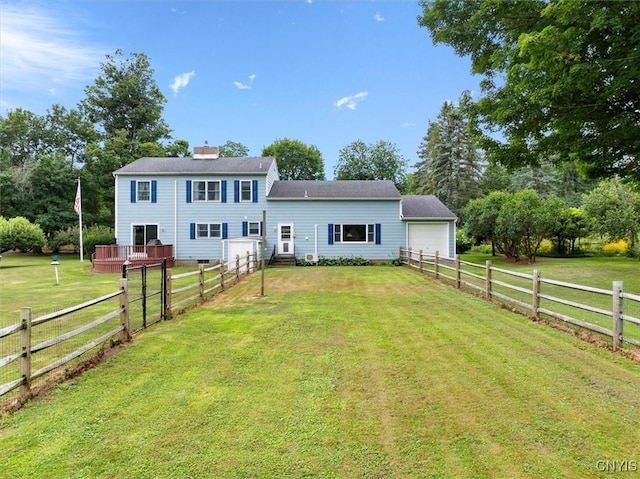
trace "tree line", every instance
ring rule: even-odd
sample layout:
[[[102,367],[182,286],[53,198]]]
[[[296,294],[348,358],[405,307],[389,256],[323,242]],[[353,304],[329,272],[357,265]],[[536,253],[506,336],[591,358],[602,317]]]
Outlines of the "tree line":
[[[21,218],[12,222],[12,229],[7,221],[1,222],[0,246],[2,250],[39,248],[48,243],[57,246],[62,233],[75,227],[77,219],[72,207],[78,178],[82,181],[83,198],[89,199],[82,204],[84,225],[113,227],[115,194],[112,172],[142,157],[190,157],[190,146],[186,140],[174,138],[163,116],[166,99],[157,85],[149,58],[144,53],[133,53],[128,56],[118,49],[114,54],[107,55],[95,80],[84,89],[85,96],[73,110],[54,103],[42,116],[22,108],[9,111],[6,116],[0,116],[0,217],[7,219]],[[340,157],[334,173],[338,179],[391,179],[402,189],[405,184],[407,162],[393,143],[382,141],[370,145],[358,140],[340,150]],[[263,148],[261,156],[277,156],[281,179],[287,180],[325,180],[325,167],[322,154],[317,147],[291,138],[282,138]],[[239,142],[229,140],[219,146],[219,154],[224,157],[245,157],[249,155],[248,147]],[[41,234],[25,229],[24,221],[36,225]],[[30,240],[15,241],[17,231]]]
[[[496,251],[518,258],[534,258],[542,237],[553,240],[557,254],[575,253],[576,235],[595,234],[611,240],[624,239],[635,246],[640,215],[637,184],[640,179],[640,61],[640,2],[569,0],[519,2],[422,0],[418,25],[428,30],[434,43],[449,45],[458,56],[470,57],[472,72],[482,77],[480,93],[463,92],[457,102],[445,101],[437,117],[427,122],[426,132],[417,148],[418,161],[411,166],[392,142],[382,140],[369,144],[357,139],[340,150],[333,174],[335,179],[392,180],[403,194],[435,194],[459,217],[459,230],[478,241],[490,241]],[[71,111],[57,104],[41,116],[19,108],[0,118],[0,217],[23,217],[40,226],[48,241],[58,231],[75,225],[75,217],[71,208],[76,178],[82,178],[84,197],[93,199],[82,206],[86,224],[113,226],[113,171],[143,156],[191,156],[187,141],[174,138],[162,115],[166,100],[155,82],[149,59],[142,52],[126,56],[119,50],[102,62],[100,75],[85,90],[85,98]],[[262,149],[261,155],[277,157],[282,180],[325,180],[324,158],[317,147],[284,137]],[[220,146],[220,156],[248,156],[249,150],[241,143],[230,140]]]

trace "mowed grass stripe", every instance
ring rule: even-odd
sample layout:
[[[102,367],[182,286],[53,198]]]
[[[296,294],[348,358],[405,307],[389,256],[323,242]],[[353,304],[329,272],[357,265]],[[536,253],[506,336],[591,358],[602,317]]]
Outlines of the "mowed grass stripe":
[[[0,477],[274,477],[604,477],[596,468],[596,460],[636,460],[640,418],[640,368],[627,360],[445,286],[439,285],[404,267],[268,269],[265,298],[260,298],[260,274],[248,278],[197,310],[142,333],[129,348],[75,381],[60,387],[47,401],[36,403],[0,423]]]

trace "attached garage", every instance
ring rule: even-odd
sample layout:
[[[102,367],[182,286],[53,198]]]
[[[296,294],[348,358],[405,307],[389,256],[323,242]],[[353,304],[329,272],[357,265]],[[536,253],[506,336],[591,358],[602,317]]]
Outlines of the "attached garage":
[[[427,196],[402,196],[402,218],[407,228],[407,241],[406,248],[416,251],[422,250],[424,254],[435,255],[436,250],[441,257],[455,257],[455,224],[458,218],[444,204],[433,195]]]
[[[435,255],[436,251],[441,256],[450,257],[449,223],[413,223],[407,223],[408,233],[408,248],[414,251],[418,251],[422,250],[424,254]]]

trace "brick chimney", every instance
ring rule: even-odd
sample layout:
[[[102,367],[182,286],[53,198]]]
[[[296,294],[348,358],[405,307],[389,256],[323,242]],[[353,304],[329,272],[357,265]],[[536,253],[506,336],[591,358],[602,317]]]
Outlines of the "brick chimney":
[[[216,146],[209,146],[207,141],[205,141],[205,145],[200,147],[194,147],[194,151],[193,158],[196,159],[219,159],[219,148]]]

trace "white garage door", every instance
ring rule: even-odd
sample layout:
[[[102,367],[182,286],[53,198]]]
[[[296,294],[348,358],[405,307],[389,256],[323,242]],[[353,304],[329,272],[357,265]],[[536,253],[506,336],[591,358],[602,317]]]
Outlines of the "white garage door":
[[[411,250],[416,251],[422,250],[424,254],[435,255],[436,250],[441,257],[449,257],[449,225],[446,223],[410,223],[408,226],[408,246]]]

